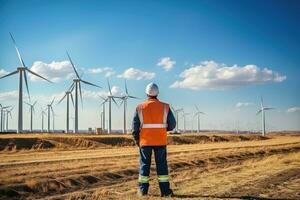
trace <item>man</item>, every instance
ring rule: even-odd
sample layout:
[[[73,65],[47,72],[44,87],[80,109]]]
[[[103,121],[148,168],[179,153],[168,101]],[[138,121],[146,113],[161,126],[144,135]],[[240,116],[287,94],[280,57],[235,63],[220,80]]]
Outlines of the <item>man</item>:
[[[173,192],[170,188],[168,171],[166,146],[167,144],[167,131],[170,131],[174,129],[176,125],[176,122],[173,114],[168,104],[162,102],[157,99],[159,92],[158,86],[153,83],[147,84],[147,86],[145,91],[148,97],[148,99],[142,103],[137,106],[132,125],[133,131],[132,133],[137,145],[139,146],[140,156],[140,169],[138,183],[139,181],[139,195],[143,196],[147,195],[149,187],[149,176],[150,172],[151,160],[152,151],[154,151],[155,160],[156,164],[156,168],[161,196],[163,197],[168,196],[172,196]]]

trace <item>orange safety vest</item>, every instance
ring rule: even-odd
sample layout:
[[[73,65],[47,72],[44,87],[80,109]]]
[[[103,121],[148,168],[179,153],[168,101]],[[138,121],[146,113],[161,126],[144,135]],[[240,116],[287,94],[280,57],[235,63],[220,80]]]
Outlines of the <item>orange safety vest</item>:
[[[140,122],[140,146],[163,146],[167,145],[167,117],[169,110],[169,105],[165,103],[161,102],[157,99],[153,99],[151,98],[142,103],[143,104],[138,105],[137,110]]]

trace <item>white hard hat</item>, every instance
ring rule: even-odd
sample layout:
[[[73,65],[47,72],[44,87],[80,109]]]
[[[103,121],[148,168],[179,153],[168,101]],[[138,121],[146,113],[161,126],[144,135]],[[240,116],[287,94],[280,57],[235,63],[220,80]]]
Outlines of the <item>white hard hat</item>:
[[[157,96],[159,93],[159,89],[157,85],[154,83],[152,82],[150,83],[146,86],[145,93],[150,96]]]

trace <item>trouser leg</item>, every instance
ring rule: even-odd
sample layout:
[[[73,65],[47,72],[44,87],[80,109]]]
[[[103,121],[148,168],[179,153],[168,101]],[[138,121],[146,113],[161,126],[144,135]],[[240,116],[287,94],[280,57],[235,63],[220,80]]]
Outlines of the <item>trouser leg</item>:
[[[155,155],[156,166],[158,178],[160,190],[162,195],[166,194],[169,192],[170,188],[168,170],[167,157],[167,153],[166,146],[160,146],[158,147],[154,147],[154,151]]]
[[[150,147],[141,147],[140,150],[140,164],[139,181],[139,187],[140,191],[144,194],[146,194],[148,193],[149,185],[149,178],[150,172],[151,160],[152,148]]]

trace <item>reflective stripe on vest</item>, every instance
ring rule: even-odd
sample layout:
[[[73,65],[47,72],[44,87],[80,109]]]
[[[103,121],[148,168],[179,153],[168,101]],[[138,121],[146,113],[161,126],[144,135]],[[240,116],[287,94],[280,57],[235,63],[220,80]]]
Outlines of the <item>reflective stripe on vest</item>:
[[[163,123],[161,124],[144,124],[143,119],[143,113],[142,109],[139,108],[137,109],[138,115],[140,122],[140,127],[143,128],[167,128],[167,122],[168,108],[166,104],[163,104]]]

